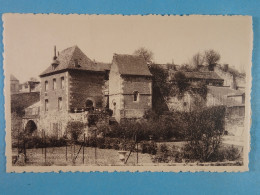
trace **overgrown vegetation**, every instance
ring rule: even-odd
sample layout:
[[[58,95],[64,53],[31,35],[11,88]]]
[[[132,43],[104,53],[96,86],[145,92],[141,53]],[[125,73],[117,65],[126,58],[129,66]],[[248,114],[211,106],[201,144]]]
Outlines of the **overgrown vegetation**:
[[[221,141],[224,131],[224,126],[225,106],[220,106],[218,107],[214,107],[201,111],[195,111],[190,114],[187,119],[188,128],[186,130],[186,137],[188,141],[184,149],[185,158],[192,160],[198,160],[203,162],[214,161],[219,158],[216,156],[218,153],[221,145]]]
[[[66,129],[66,133],[67,137],[71,139],[72,141],[77,142],[79,138],[83,133],[86,126],[83,122],[79,121],[71,121],[69,122],[68,123]]]

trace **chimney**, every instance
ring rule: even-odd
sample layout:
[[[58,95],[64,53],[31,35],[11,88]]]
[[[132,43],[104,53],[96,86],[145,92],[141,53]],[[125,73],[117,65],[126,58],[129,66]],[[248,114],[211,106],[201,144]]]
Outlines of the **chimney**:
[[[52,59],[56,60],[57,59],[56,52],[56,44],[54,47],[54,58]]]
[[[227,72],[229,68],[229,64],[224,64],[224,71]]]
[[[53,70],[59,65],[59,61],[57,59],[56,50],[56,46],[54,46],[54,55],[52,64],[52,68]]]

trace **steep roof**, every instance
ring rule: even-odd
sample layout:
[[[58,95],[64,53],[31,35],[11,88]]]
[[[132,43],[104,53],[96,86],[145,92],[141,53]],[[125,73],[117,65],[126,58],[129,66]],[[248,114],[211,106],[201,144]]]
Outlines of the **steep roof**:
[[[208,71],[206,72],[182,72],[185,74],[186,78],[191,78],[202,79],[206,79],[211,80],[209,79],[218,80],[225,80],[223,79],[217,75],[218,74],[212,71]]]
[[[15,76],[11,74],[10,77],[10,81],[19,81]]]
[[[105,70],[103,64],[102,66],[98,66],[98,64],[94,62],[85,55],[78,47],[79,46],[73,46],[61,51],[57,58],[58,65],[54,70],[51,64],[40,76],[42,76],[40,77],[50,74],[64,70],[69,70],[67,69],[74,70],[80,70],[95,71],[100,72]],[[75,66],[77,64],[80,66]]]
[[[115,54],[113,58],[113,63],[116,63],[118,67],[119,74],[124,75],[128,75],[145,76],[152,76],[147,65],[145,61],[142,57],[133,55],[119,54]]]

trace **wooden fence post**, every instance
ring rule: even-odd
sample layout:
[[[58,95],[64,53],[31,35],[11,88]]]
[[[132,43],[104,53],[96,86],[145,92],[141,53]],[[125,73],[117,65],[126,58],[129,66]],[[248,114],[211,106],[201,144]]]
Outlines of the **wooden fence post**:
[[[137,151],[137,165],[138,163],[138,147],[137,134],[135,136],[136,145]]]
[[[67,140],[65,144],[66,150],[66,162],[67,160]]]
[[[84,136],[83,147],[83,165],[84,163],[84,151],[85,139],[85,134],[84,132]]]
[[[46,162],[47,158],[46,160],[47,156],[47,152],[46,139],[46,135],[44,130],[44,142],[45,152],[44,156],[45,160],[45,164]]]

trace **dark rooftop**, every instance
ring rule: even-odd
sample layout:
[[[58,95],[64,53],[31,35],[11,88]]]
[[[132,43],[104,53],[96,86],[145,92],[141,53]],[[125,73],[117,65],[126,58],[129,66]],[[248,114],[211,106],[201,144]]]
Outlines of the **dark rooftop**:
[[[147,65],[147,64],[143,58],[139,56],[122,54],[115,54],[113,58],[113,63],[116,63],[118,66],[118,70],[121,75],[129,75],[146,76],[152,76]]]
[[[10,77],[10,81],[19,81],[15,76],[11,74]]]
[[[215,80],[225,80],[223,79],[217,75],[218,74],[212,71],[203,72],[199,72],[195,71],[197,72],[182,72],[185,74],[186,78],[190,79],[194,78],[195,79],[200,79]]]
[[[224,105],[231,106],[240,106],[245,104],[243,104],[238,102],[230,98],[227,97],[230,96],[240,96],[245,95],[245,92],[241,90],[235,90],[228,87],[221,87],[211,86],[207,86],[208,88],[208,92],[216,98],[220,100]]]
[[[77,46],[73,46],[66,49],[60,52],[60,53],[55,61],[55,62],[59,62],[58,63],[57,67],[53,68],[51,64],[40,76],[42,76],[40,77],[50,74],[64,70],[82,70],[93,71],[102,72],[109,68],[109,64],[100,63],[96,63],[94,62],[85,55]]]

